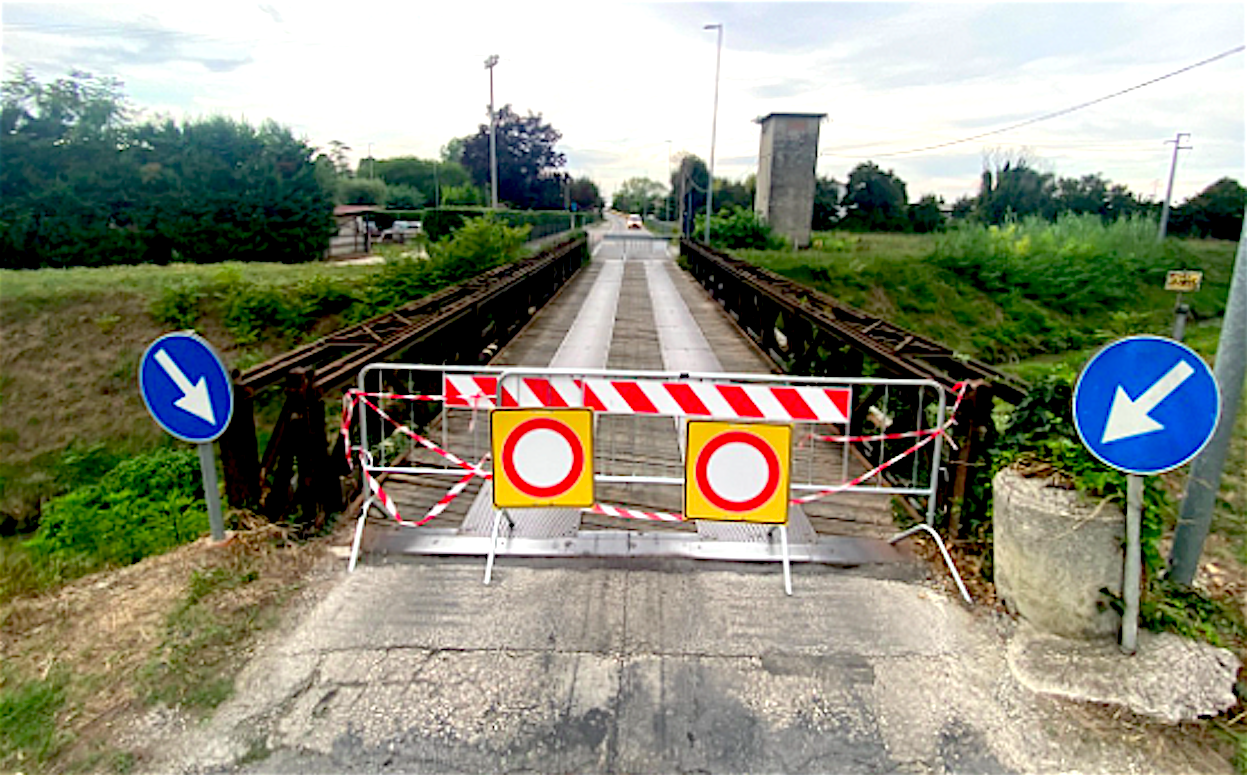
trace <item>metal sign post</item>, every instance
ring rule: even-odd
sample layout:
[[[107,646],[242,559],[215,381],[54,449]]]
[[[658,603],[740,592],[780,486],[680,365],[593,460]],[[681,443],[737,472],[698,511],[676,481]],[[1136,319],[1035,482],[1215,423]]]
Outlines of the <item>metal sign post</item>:
[[[1217,423],[1220,410],[1218,386],[1207,364],[1190,348],[1172,340],[1153,336],[1136,336],[1113,342],[1094,356],[1081,373],[1074,390],[1073,415],[1079,437],[1094,456],[1111,467],[1127,473],[1126,551],[1122,587],[1124,604],[1121,643],[1122,650],[1130,655],[1136,651],[1141,569],[1140,541],[1144,476],[1170,471],[1194,458],[1208,442]]]
[[[210,345],[196,334],[190,331],[167,334],[152,343],[142,357],[139,370],[139,385],[142,398],[156,422],[173,436],[197,445],[212,537],[218,541],[224,540],[224,526],[216,474],[216,464],[212,443],[229,425],[234,407],[232,384],[225,366]]]
[[[1168,271],[1164,290],[1177,292],[1175,307],[1175,319],[1173,329],[1173,340],[1182,341],[1190,308],[1183,300],[1183,293],[1199,291],[1202,280],[1202,271]]]

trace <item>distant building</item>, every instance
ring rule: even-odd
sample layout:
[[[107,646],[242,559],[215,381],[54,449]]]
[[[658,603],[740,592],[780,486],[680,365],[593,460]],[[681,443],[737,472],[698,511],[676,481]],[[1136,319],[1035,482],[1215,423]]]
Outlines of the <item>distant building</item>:
[[[326,258],[337,258],[355,256],[370,253],[372,238],[375,234],[375,228],[370,218],[373,214],[383,212],[383,208],[372,205],[339,205],[334,208],[334,215],[337,231],[330,239],[325,255]]]
[[[756,120],[761,126],[761,139],[754,210],[775,232],[788,238],[795,247],[808,247],[810,243],[820,125],[826,113],[773,113]]]

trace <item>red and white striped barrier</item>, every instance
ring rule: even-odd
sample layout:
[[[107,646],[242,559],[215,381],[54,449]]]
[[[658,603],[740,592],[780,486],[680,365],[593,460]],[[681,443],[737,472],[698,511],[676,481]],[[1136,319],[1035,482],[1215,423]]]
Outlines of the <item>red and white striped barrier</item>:
[[[784,386],[647,379],[613,379],[598,377],[553,376],[549,377],[523,377],[504,383],[501,407],[586,407],[608,414],[643,414],[730,419],[748,419],[787,422],[847,423],[850,411],[851,389],[843,387]],[[497,409],[498,378],[493,376],[446,375],[444,385],[446,406]]]

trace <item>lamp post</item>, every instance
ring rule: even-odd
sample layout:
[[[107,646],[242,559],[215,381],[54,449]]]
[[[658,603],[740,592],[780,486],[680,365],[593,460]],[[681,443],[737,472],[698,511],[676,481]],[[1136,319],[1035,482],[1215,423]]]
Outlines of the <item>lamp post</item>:
[[[704,25],[704,29],[717,29],[716,72],[714,94],[714,105],[712,119],[712,134],[707,192],[707,201],[705,235],[705,241],[708,246],[710,242],[712,206],[713,180],[717,123],[717,112],[721,51],[723,32],[723,27],[721,23]]]
[[[489,106],[490,122],[490,159],[491,181],[491,207],[497,210],[498,204],[496,142],[496,115],[494,107],[494,94],[493,69],[499,61],[498,55],[491,55],[485,61],[485,68],[489,70],[490,78],[490,102]]]

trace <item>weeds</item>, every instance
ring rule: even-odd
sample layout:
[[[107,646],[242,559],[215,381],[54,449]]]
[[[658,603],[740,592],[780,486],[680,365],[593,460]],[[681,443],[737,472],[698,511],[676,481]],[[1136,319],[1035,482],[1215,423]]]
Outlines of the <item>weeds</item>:
[[[43,679],[23,680],[7,669],[0,669],[0,763],[17,771],[25,767],[40,766],[52,758],[66,739],[57,730],[56,717],[65,701],[65,686],[68,677],[63,670],[54,669]]]
[[[147,703],[161,702],[201,710],[214,708],[233,694],[233,671],[221,669],[223,663],[235,654],[235,647],[266,624],[270,616],[269,609],[243,605],[231,606],[223,593],[246,586],[259,578],[259,573],[244,560],[237,560],[229,565],[196,572],[192,575],[184,598],[166,619],[164,639],[157,651],[141,672],[140,680]]]

